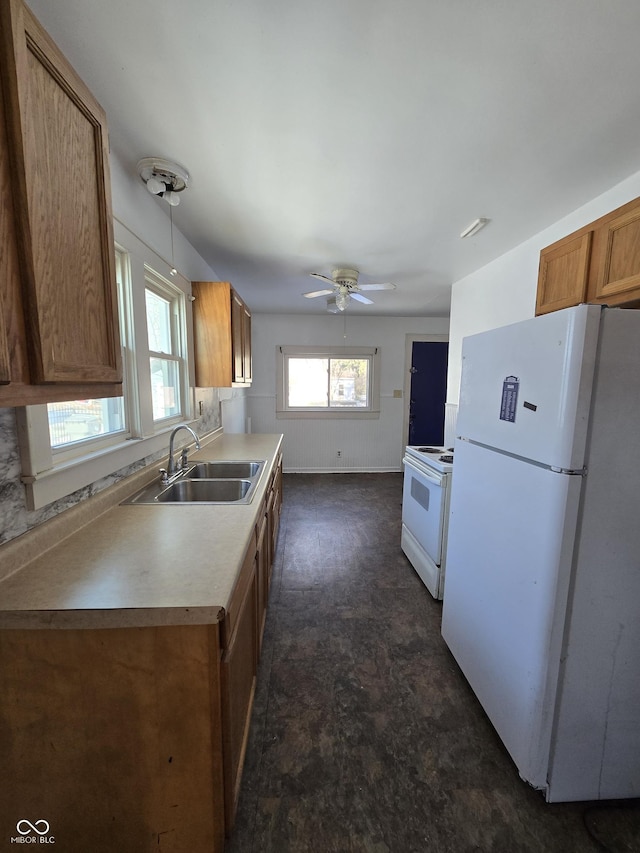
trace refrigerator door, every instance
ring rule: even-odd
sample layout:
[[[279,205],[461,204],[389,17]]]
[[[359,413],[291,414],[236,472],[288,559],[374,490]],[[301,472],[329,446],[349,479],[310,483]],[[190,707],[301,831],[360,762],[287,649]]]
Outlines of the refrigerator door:
[[[583,466],[588,418],[601,312],[602,307],[582,305],[464,338],[460,403],[456,430],[458,436],[546,465],[565,470],[577,470]]]
[[[562,474],[460,440],[456,441],[442,623],[442,635],[517,766],[522,777],[537,789],[546,787],[553,717],[573,547],[582,477]]]

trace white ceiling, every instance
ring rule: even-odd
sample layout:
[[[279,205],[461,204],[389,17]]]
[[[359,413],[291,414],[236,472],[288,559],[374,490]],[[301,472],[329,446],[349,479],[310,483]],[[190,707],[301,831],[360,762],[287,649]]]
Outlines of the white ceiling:
[[[350,313],[425,316],[449,314],[450,285],[640,169],[640,1],[632,0],[189,0],[28,0],[31,7],[107,111],[112,147],[137,182],[136,161],[145,156],[162,156],[184,165],[192,179],[173,220],[221,278],[230,280],[254,312],[325,312],[325,299],[307,300],[300,294],[321,286],[307,275],[313,271],[329,275],[334,265],[359,268],[362,282],[394,281],[398,290],[372,294],[375,306],[349,305]],[[477,217],[490,217],[490,224],[476,236],[461,241],[458,234]]]

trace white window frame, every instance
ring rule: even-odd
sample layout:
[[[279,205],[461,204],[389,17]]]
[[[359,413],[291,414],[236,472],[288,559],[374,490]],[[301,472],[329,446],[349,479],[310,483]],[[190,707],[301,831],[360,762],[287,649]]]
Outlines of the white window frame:
[[[276,419],[310,418],[315,419],[375,419],[380,417],[380,347],[374,347],[283,346],[276,347]],[[369,405],[365,407],[323,408],[289,406],[287,390],[288,380],[288,359],[292,358],[366,358],[370,363],[368,394]]]
[[[180,322],[185,313],[185,295],[171,284],[156,274],[149,266],[145,264],[145,318],[146,316],[146,294],[147,290],[168,301],[171,314],[170,322],[171,352],[158,352],[150,350],[147,337],[147,358],[150,384],[150,358],[156,358],[177,364],[178,382],[178,404],[179,412],[175,415],[160,418],[153,420],[153,406],[152,410],[152,419],[157,429],[165,425],[183,421],[186,408],[188,377],[184,323]]]
[[[191,292],[191,282],[182,275],[171,276],[170,265],[117,220],[113,220],[116,248],[124,253],[129,275],[129,297],[124,304],[123,367],[123,390],[128,421],[128,431],[110,436],[102,436],[58,450],[51,449],[46,405],[19,407],[16,411],[22,463],[22,480],[26,488],[28,508],[34,511],[141,460],[166,450],[170,430],[178,423],[192,423],[195,418]],[[180,343],[182,363],[181,388],[181,413],[154,423],[152,409],[149,355],[146,321],[145,289],[149,278],[163,283],[180,299],[184,321],[181,325]]]

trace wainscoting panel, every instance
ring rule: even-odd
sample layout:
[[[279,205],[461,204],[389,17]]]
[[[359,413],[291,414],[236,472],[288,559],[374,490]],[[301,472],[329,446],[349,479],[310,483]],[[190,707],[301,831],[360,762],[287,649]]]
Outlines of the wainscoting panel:
[[[275,415],[275,396],[248,396],[248,412],[254,433],[284,433],[284,470],[288,472],[390,472],[402,470],[402,399],[380,395],[381,410],[379,419],[277,419]]]

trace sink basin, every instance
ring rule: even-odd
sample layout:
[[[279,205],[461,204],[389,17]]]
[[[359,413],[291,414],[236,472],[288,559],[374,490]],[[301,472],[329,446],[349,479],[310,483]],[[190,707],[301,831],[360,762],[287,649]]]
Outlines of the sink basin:
[[[184,476],[189,479],[215,479],[219,478],[244,479],[249,479],[255,477],[262,468],[263,462],[247,461],[209,461],[195,463]]]
[[[206,503],[235,503],[247,500],[247,496],[253,485],[251,481],[246,479],[199,479],[183,479],[174,483],[159,493],[155,500],[160,503],[189,503],[193,502]]]
[[[192,463],[190,468],[170,485],[164,485],[157,480],[122,502],[126,504],[150,505],[167,504],[247,504],[251,501],[264,465],[264,461],[235,461],[217,460]]]

